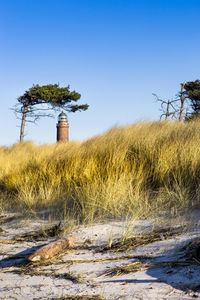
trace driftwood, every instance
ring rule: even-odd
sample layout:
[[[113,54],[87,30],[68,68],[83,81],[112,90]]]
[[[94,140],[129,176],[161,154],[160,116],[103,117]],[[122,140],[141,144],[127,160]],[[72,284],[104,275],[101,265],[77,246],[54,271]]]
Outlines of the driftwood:
[[[49,244],[44,246],[36,251],[31,255],[28,258],[28,260],[32,262],[36,262],[45,260],[50,259],[61,253],[68,248],[72,248],[74,244],[74,238],[72,237],[66,237],[68,238],[63,238],[58,240],[54,242],[49,243]]]

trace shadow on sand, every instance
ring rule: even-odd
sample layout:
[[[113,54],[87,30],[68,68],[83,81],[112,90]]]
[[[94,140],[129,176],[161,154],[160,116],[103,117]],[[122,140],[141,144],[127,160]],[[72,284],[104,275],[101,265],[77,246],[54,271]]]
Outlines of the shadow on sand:
[[[185,292],[189,290],[196,292],[200,292],[200,261],[194,257],[192,257],[187,253],[186,249],[185,244],[189,244],[195,239],[190,239],[186,242],[181,242],[172,249],[166,251],[161,254],[163,255],[154,256],[150,259],[142,259],[138,261],[137,260],[132,263],[115,269],[107,274],[113,276],[113,277],[108,280],[102,281],[102,283],[126,283],[133,284],[148,283],[152,283],[161,282],[169,285],[174,288]],[[140,279],[135,279],[135,274],[140,271],[144,271],[144,279],[142,279],[140,274]],[[133,279],[130,279],[130,274],[134,274]],[[116,278],[116,276],[120,276],[120,278]],[[126,276],[128,273],[128,278]],[[138,268],[137,265],[137,261],[138,263]]]
[[[39,249],[41,247],[46,245],[48,243],[46,243],[39,246],[35,246],[25,250],[18,253],[5,258],[1,260],[0,261],[0,269],[2,269],[14,267],[23,267],[31,263],[28,261],[28,257],[35,251]]]

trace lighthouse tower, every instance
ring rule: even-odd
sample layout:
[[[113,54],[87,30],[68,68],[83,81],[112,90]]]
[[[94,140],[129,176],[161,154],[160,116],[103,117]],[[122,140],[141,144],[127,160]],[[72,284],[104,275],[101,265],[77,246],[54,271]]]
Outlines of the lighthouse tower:
[[[57,128],[57,142],[69,142],[69,126],[67,118],[67,116],[63,111],[59,114],[58,118],[58,122],[56,126]]]

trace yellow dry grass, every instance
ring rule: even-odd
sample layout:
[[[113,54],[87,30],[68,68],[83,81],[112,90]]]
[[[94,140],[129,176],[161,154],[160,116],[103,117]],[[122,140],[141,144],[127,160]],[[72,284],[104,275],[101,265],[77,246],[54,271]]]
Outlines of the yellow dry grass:
[[[60,144],[37,146],[31,143],[19,144],[8,147],[0,147],[0,179],[1,207],[15,209],[27,208],[32,209],[57,208],[64,214],[85,222],[111,217],[118,217],[126,215],[138,215],[142,216],[161,211],[168,211],[175,213],[199,203],[200,161],[200,123],[196,121],[182,124],[175,122],[145,122],[122,128],[113,128],[103,135],[92,138],[82,143],[74,142],[67,144]]]

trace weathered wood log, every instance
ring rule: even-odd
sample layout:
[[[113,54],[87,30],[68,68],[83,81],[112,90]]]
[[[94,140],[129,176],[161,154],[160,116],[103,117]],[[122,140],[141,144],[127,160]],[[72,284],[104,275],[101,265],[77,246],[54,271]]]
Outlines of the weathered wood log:
[[[67,237],[58,240],[54,242],[49,243],[49,244],[44,246],[36,251],[31,255],[28,258],[29,261],[34,262],[41,261],[45,260],[50,259],[63,252],[68,248],[72,248],[74,244],[74,238],[72,237]]]

